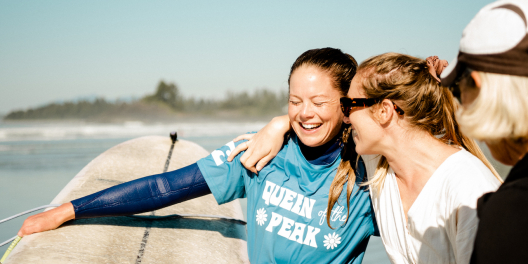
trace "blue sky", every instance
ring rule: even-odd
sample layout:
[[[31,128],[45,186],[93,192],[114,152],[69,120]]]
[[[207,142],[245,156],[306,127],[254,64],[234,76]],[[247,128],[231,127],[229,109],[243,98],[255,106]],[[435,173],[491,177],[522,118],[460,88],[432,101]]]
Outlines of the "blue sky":
[[[227,90],[240,91],[266,87],[275,90],[286,89],[289,68],[297,56],[308,49],[324,47],[339,48],[352,55],[359,61],[384,52],[393,51],[423,57],[437,55],[450,61],[456,56],[462,30],[480,8],[493,1],[405,1],[274,1],[198,1],[0,1],[0,113],[42,105],[49,102],[96,95],[112,99],[131,96],[140,97],[153,91],[160,80],[176,83],[185,95],[210,98],[223,96]]]

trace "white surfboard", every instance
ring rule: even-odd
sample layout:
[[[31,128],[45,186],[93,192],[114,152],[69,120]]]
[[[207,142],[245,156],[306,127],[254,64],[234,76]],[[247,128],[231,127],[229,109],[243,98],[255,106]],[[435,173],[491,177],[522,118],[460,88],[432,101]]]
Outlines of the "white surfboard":
[[[239,222],[205,217],[173,218],[154,220],[137,219],[129,217],[107,217],[103,218],[74,220],[66,223],[58,229],[24,237],[8,257],[4,264],[21,263],[52,263],[56,264],[69,263],[242,263],[248,263],[246,227]],[[80,171],[53,200],[52,204],[64,203],[118,184],[145,176],[162,173],[165,165],[171,144],[169,137],[149,136],[131,140],[118,145],[101,154]],[[216,215],[243,220],[243,214],[238,200],[219,206],[211,194],[199,198],[155,211],[155,216],[182,214]],[[208,152],[196,144],[185,140],[180,140],[175,143],[169,166],[169,171],[189,165],[208,155]]]

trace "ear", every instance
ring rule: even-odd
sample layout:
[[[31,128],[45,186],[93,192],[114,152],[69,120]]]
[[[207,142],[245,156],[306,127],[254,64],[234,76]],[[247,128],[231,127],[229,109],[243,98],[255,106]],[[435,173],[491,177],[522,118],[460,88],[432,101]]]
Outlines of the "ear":
[[[384,99],[379,105],[377,112],[378,121],[379,121],[382,126],[384,126],[389,123],[392,119],[395,112],[393,103],[389,100],[388,99]]]
[[[480,89],[481,87],[481,80],[480,76],[477,71],[472,71],[471,74],[470,74],[474,81],[476,85],[476,87]]]

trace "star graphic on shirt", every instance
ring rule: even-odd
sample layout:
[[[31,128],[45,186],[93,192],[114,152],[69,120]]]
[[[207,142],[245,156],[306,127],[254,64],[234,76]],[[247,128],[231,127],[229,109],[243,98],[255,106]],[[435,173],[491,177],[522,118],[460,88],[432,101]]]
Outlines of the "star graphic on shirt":
[[[341,243],[341,237],[339,237],[339,235],[334,232],[333,234],[329,234],[324,236],[325,240],[323,241],[324,245],[327,249],[333,249],[338,246],[337,245]]]
[[[263,208],[257,210],[256,220],[259,225],[261,226],[267,221],[267,217],[266,210]]]

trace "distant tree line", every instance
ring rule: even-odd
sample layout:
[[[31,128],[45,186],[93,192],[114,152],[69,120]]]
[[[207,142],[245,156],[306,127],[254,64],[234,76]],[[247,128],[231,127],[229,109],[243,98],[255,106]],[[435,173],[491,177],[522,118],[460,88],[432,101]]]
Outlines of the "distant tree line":
[[[197,117],[201,116],[227,118],[237,118],[266,117],[284,114],[287,105],[288,95],[287,91],[275,92],[265,89],[258,89],[251,92],[227,92],[224,99],[209,99],[189,97],[185,97],[174,83],[167,83],[160,81],[154,93],[132,102],[123,102],[119,101],[113,102],[108,101],[103,98],[98,98],[94,100],[83,100],[76,102],[52,103],[44,106],[26,110],[12,111],[5,116],[3,120],[29,120],[52,119],[77,119],[97,121],[118,121],[126,119],[157,120],[170,119],[176,117]]]

